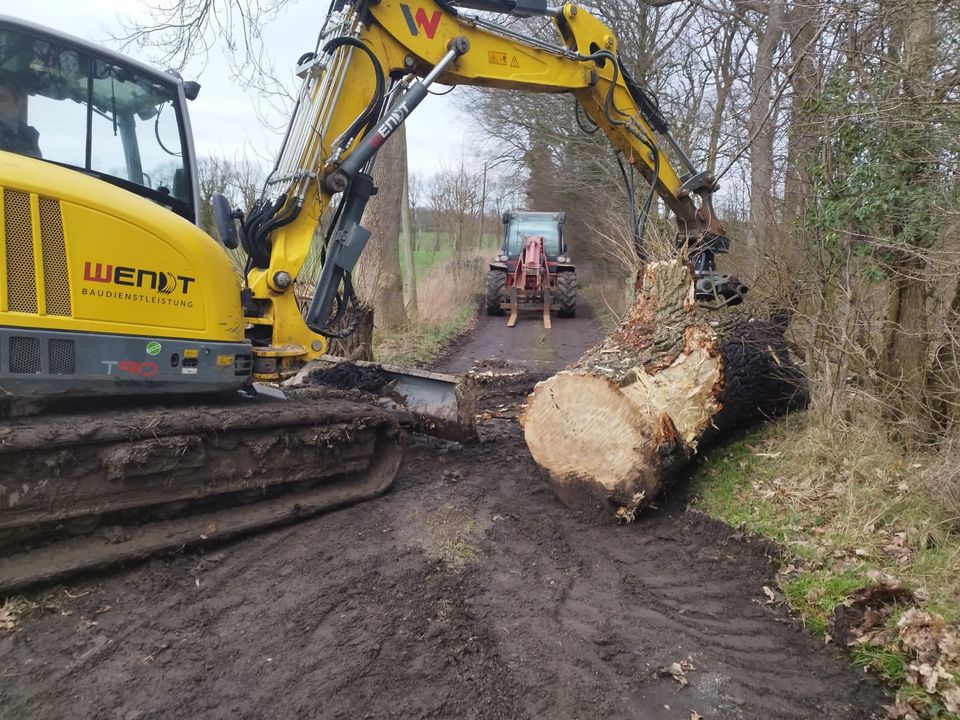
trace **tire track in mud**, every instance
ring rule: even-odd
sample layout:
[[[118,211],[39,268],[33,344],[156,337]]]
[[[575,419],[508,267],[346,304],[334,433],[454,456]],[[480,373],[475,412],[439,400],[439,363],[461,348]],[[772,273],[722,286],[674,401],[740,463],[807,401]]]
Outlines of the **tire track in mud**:
[[[162,558],[113,574],[89,578],[53,592],[64,613],[35,613],[13,634],[0,637],[0,718],[264,718],[625,718],[688,720],[694,710],[707,720],[826,718],[852,720],[877,716],[883,698],[877,687],[839,655],[800,628],[781,607],[766,605],[761,586],[775,583],[771,547],[742,537],[731,528],[686,510],[682,489],[665,498],[661,510],[645,512],[634,525],[599,524],[591,517],[570,512],[556,500],[527,452],[514,416],[537,375],[489,379],[481,389],[482,443],[467,447],[419,437],[409,438],[407,457],[394,489],[382,498],[201,553]],[[694,664],[684,689],[658,669],[689,658]]]

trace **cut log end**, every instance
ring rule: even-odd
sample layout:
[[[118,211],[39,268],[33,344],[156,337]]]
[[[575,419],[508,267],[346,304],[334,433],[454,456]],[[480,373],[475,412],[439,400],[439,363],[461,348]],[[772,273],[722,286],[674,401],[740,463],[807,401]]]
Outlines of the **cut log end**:
[[[565,371],[537,385],[522,419],[528,446],[537,463],[548,469],[556,490],[562,497],[574,500],[584,494],[616,495],[619,487],[636,484],[638,458],[651,451],[651,438],[644,434],[645,426],[636,406],[621,393],[615,383],[603,377]]]

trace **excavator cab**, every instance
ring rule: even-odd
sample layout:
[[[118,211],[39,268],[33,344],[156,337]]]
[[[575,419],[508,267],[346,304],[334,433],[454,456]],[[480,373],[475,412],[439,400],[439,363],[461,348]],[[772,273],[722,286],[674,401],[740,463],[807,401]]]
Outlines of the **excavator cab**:
[[[199,212],[193,148],[186,105],[200,86],[97,46],[14,18],[0,16],[0,406],[9,398],[161,395],[233,391],[250,383],[251,349],[245,337],[237,273],[223,248],[197,226]]]
[[[105,181],[163,206],[195,224],[198,216],[194,158],[185,100],[196,97],[199,86],[106,50],[79,43],[70,38],[30,24],[0,17],[0,150],[45,160]]]

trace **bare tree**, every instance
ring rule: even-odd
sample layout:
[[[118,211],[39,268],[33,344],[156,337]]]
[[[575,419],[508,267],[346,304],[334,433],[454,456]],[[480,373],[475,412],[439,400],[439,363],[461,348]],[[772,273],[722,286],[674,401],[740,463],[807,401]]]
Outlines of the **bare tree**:
[[[214,192],[219,192],[227,196],[234,208],[249,208],[256,198],[263,180],[263,171],[259,164],[246,157],[231,159],[221,156],[208,156],[198,159],[197,176],[200,200],[199,213],[200,227],[213,237],[218,238],[212,210],[211,199]],[[239,250],[231,250],[230,255],[238,269],[243,269],[244,259]]]
[[[454,255],[459,257],[465,254],[471,247],[475,238],[481,203],[481,179],[477,173],[468,169],[462,156],[457,167],[443,169],[432,178],[428,190],[428,202],[433,212],[437,230],[437,242],[439,243],[441,231],[446,234],[452,244]]]
[[[406,296],[406,313],[409,318],[414,319],[418,317],[418,305],[416,268],[414,260],[414,250],[413,221],[409,195],[409,171],[405,164],[402,182],[401,213],[402,236],[401,249],[403,256],[405,276],[404,288]]]
[[[408,167],[407,183],[408,205],[411,213],[412,227],[411,248],[415,251],[419,249],[419,236],[421,229],[422,218],[420,213],[421,207],[424,197],[424,181],[423,176],[418,173],[410,172]]]
[[[243,85],[256,88],[262,94],[285,101],[290,99],[285,82],[275,72],[270,62],[270,53],[264,42],[264,27],[293,4],[292,0],[158,0],[142,3],[142,16],[120,18],[122,31],[113,37],[125,49],[132,47],[156,50],[159,54],[156,62],[182,71],[192,59],[205,62],[210,51],[216,46],[225,49],[232,73]]]

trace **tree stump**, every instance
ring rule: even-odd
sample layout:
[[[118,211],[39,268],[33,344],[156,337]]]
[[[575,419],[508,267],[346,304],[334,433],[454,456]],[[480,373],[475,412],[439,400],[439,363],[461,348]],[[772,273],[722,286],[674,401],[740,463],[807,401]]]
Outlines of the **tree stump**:
[[[643,272],[637,297],[619,328],[601,344],[587,351],[575,365],[536,385],[521,421],[528,446],[536,462],[548,472],[553,489],[563,502],[574,508],[595,507],[599,497],[602,508],[629,522],[673,480],[702,444],[731,429],[746,427],[763,418],[780,414],[807,403],[806,380],[789,358],[781,327],[752,318],[740,309],[707,310],[694,301],[693,275],[685,262],[676,260],[648,265]]]

